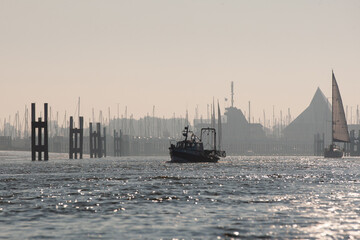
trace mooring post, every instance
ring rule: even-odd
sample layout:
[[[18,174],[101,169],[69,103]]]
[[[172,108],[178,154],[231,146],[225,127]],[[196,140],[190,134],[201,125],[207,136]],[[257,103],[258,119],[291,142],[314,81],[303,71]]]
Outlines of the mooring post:
[[[102,139],[99,140],[103,142],[102,144],[103,148],[103,149],[102,153],[103,151],[103,156],[106,157],[106,127],[104,127],[103,130],[103,135]]]
[[[35,142],[36,138],[35,137],[36,134],[35,129],[35,103],[32,103],[31,106],[31,145],[32,157],[32,161],[35,161],[36,159]]]
[[[121,130],[119,130],[119,133],[114,130],[114,156],[121,156],[120,150],[121,148],[120,149],[121,134]]]
[[[70,116],[69,134],[69,159],[73,159],[73,118],[74,117]]]
[[[101,127],[100,123],[97,123],[97,148],[98,156],[96,157],[101,158],[103,156],[102,149],[103,149],[102,145],[101,136]]]
[[[104,128],[104,137],[101,137],[101,127],[100,123],[96,123],[96,127],[97,131],[92,132],[92,123],[89,123],[89,128],[90,132],[89,137],[90,135],[90,157],[100,158],[104,156],[105,155],[106,157],[106,128]],[[83,138],[81,131],[80,134],[80,144],[82,144]],[[80,126],[82,127],[83,125],[83,121],[81,117],[80,122]],[[82,148],[80,151],[82,156]]]
[[[80,144],[79,142],[80,146],[80,159],[84,158],[83,157],[83,117],[79,117],[80,137]]]
[[[90,158],[93,158],[93,136],[92,127],[92,123],[89,123],[89,135],[90,151]]]
[[[42,159],[42,154],[41,149],[38,149],[41,147],[42,143],[42,131],[41,127],[42,126],[38,127],[38,142],[37,146],[38,150],[38,160],[41,161]],[[38,119],[38,123],[41,123],[42,122],[42,118],[40,116]]]
[[[44,152],[44,160],[47,161],[48,159],[48,127],[47,129],[48,124],[47,119],[48,121],[47,115],[48,117],[48,105],[46,102],[44,105],[44,120],[43,122],[41,117],[39,117],[37,123],[35,120],[35,103],[32,103],[31,106],[31,116],[32,119],[31,124],[31,145],[32,157],[32,161],[36,161],[36,151],[38,154],[38,160],[41,161],[42,159],[42,152]],[[37,144],[36,141],[36,131],[37,133]],[[44,131],[44,135],[42,135],[43,130]]]
[[[78,151],[78,132],[76,128],[76,131],[74,133],[74,141],[75,139],[74,146],[74,156],[75,154],[74,158],[77,159]]]
[[[44,103],[44,160],[47,161],[49,159],[48,154],[48,104],[46,103]]]

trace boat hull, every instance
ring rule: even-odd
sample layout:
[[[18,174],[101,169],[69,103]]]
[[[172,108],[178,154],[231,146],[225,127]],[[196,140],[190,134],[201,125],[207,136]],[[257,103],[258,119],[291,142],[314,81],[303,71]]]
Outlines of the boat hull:
[[[191,163],[210,162],[218,162],[219,158],[218,156],[210,154],[205,154],[202,152],[195,152],[173,149],[169,148],[170,152],[171,162],[180,163]]]
[[[327,158],[342,158],[343,156],[343,151],[339,149],[325,149],[324,153],[324,157]]]

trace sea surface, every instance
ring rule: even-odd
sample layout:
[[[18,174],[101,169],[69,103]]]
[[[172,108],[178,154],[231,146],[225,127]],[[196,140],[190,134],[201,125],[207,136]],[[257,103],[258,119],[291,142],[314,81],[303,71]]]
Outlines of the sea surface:
[[[50,154],[50,161],[31,161],[29,152],[6,152],[0,152],[0,239],[250,239],[259,238],[272,239],[360,239],[360,158],[326,159],[319,157],[281,157],[275,156],[227,157],[218,163],[206,163],[180,164],[168,163],[170,157],[108,157],[100,159],[87,159],[68,160],[66,154]]]

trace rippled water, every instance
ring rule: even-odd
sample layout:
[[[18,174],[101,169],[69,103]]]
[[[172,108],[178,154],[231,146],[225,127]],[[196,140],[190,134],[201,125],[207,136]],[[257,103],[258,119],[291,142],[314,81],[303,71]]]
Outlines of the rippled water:
[[[312,157],[228,157],[218,163],[176,164],[167,163],[169,157],[131,157],[73,160],[68,160],[66,155],[51,154],[49,162],[30,162],[30,153],[14,152],[0,152],[0,239],[21,239],[26,238],[41,239],[160,239],[183,238],[188,239],[273,238],[360,238],[360,158],[328,159]]]

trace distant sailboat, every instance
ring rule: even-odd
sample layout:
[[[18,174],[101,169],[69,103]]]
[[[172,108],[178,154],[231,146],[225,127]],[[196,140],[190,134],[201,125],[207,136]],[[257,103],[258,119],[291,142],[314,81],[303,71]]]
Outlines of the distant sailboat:
[[[332,142],[329,147],[325,149],[324,154],[324,158],[341,158],[343,155],[343,150],[336,146],[334,142],[349,142],[350,140],[347,123],[345,116],[343,105],[338,85],[333,72],[332,73]]]

